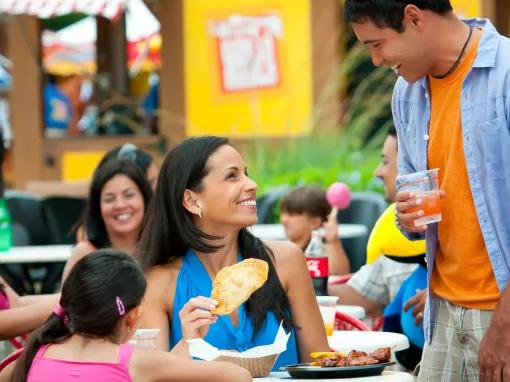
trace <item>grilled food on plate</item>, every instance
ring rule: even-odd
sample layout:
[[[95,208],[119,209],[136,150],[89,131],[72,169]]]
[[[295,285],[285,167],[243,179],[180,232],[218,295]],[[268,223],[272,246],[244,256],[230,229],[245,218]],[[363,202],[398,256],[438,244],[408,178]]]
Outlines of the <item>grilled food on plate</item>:
[[[391,347],[386,347],[384,348],[379,348],[370,353],[365,353],[367,352],[353,350],[345,356],[343,353],[331,352],[317,352],[311,353],[311,357],[315,360],[309,364],[313,366],[330,367],[355,366],[361,366],[389,362],[391,358]]]

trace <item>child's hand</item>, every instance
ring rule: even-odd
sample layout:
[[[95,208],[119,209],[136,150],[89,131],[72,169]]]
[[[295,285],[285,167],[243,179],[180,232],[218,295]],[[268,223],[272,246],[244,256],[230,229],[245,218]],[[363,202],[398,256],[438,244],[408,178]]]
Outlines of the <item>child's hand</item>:
[[[209,326],[217,321],[218,316],[211,313],[210,310],[216,307],[218,303],[214,300],[203,296],[197,296],[199,297],[192,298],[187,302],[179,312],[179,317],[181,321],[181,327],[183,339],[201,338],[205,337],[209,329]]]
[[[427,297],[426,290],[416,290],[416,295],[409,299],[405,304],[402,311],[407,312],[413,306],[412,314],[415,319],[415,325],[420,325],[423,320],[423,314]]]
[[[333,207],[330,214],[329,213],[328,220],[322,224],[325,229],[325,236],[326,243],[334,243],[334,242],[339,240],[338,233],[338,226],[337,217],[338,209],[335,207]]]

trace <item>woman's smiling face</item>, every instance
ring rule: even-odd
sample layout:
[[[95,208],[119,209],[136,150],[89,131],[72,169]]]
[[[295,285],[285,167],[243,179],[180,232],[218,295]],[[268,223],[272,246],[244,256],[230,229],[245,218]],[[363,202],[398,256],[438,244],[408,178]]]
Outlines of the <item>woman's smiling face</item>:
[[[238,151],[229,145],[223,145],[213,154],[209,158],[206,165],[208,172],[201,182],[200,190],[196,192],[197,203],[201,207],[203,223],[213,224],[217,226],[222,226],[226,225],[241,228],[252,225],[257,223],[257,215],[256,198],[257,184],[248,176],[246,164]]]
[[[122,174],[117,174],[106,183],[101,191],[100,202],[101,215],[104,221],[108,234],[116,234],[123,235],[132,233],[138,235],[143,218],[145,209],[143,197],[136,183],[127,176]]]

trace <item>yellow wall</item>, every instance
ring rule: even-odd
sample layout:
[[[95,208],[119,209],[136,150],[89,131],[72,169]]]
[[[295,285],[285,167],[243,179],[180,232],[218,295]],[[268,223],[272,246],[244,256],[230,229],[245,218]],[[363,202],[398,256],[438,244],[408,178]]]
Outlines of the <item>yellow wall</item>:
[[[103,157],[106,151],[97,150],[95,151],[65,151],[62,156],[62,180],[68,181],[87,180],[91,179],[97,165]]]
[[[188,0],[184,2],[185,63],[186,131],[187,136],[206,134],[226,135],[231,137],[276,136],[299,135],[310,131],[310,114],[312,109],[311,50],[310,43],[311,37],[309,0]],[[233,15],[254,16],[264,15],[275,12],[281,19],[283,26],[283,36],[277,40],[277,55],[279,62],[280,83],[272,88],[245,90],[228,93],[222,91],[220,68],[216,38],[211,30],[214,21],[224,20]]]
[[[481,0],[450,0],[455,12],[460,16],[465,17],[480,17],[482,14],[481,4]]]

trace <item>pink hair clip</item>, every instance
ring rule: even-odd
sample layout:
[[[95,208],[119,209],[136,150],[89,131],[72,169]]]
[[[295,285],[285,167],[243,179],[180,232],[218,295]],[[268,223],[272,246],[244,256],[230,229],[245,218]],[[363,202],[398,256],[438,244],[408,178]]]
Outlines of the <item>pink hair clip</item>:
[[[59,317],[62,318],[65,316],[65,312],[63,307],[58,303],[57,304],[54,308],[53,313]]]
[[[116,302],[118,310],[120,316],[123,316],[125,313],[125,308],[123,303],[119,296],[116,297]]]
[[[68,326],[69,322],[69,319],[63,307],[58,303],[57,304],[54,308],[53,313],[62,319],[65,325]]]

